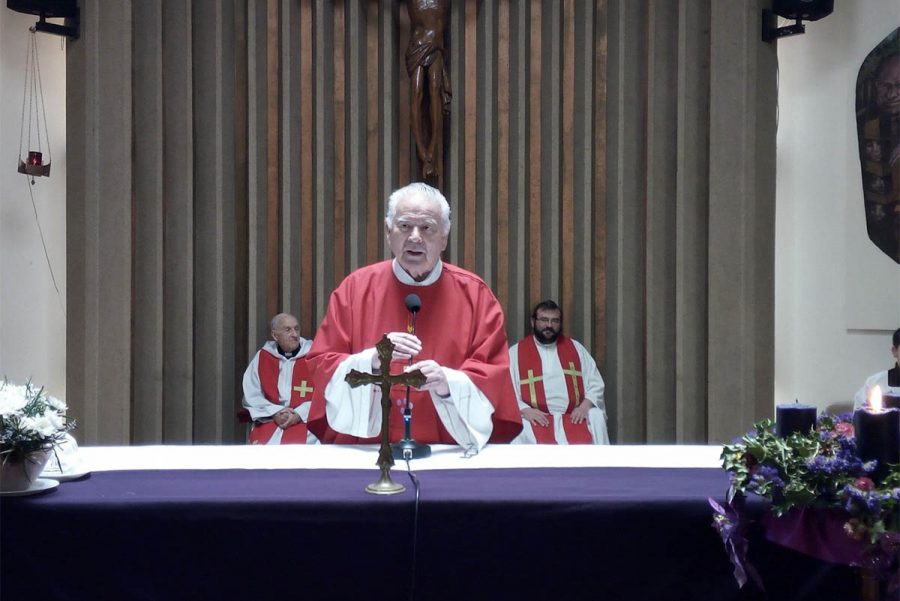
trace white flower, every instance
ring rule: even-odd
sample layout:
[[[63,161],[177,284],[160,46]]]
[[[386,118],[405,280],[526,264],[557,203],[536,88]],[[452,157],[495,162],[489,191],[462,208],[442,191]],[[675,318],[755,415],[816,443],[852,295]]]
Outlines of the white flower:
[[[46,394],[42,388],[33,386],[29,383],[23,386],[12,384],[6,381],[0,381],[0,450],[7,452],[19,449],[28,451],[54,444],[65,436],[66,432],[73,427],[74,423],[66,422],[65,415],[67,408],[64,402]]]
[[[46,399],[48,403],[57,413],[61,415],[65,415],[67,411],[67,406],[65,402],[47,394]]]
[[[28,399],[25,386],[21,386],[9,384],[2,384],[0,387],[0,417],[11,416],[19,413],[23,410],[27,403]]]

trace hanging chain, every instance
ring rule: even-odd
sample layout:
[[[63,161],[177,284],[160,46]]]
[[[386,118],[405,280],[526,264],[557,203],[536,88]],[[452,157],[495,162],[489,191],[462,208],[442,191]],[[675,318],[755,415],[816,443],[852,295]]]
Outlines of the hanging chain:
[[[36,69],[37,83],[39,94],[41,112],[42,112],[46,143],[47,147],[47,159],[46,163],[49,164],[52,160],[52,156],[49,135],[48,124],[46,114],[46,106],[44,101],[39,60],[39,56],[37,50],[36,35],[32,33],[32,37],[34,48],[34,62]],[[37,124],[39,149],[40,151],[40,144],[39,133],[40,123]]]
[[[44,100],[37,45],[36,30],[30,27],[31,39],[27,47],[26,60],[25,79],[21,115],[19,154],[20,158],[24,156],[23,151],[23,142],[26,142],[27,150],[32,150],[32,123],[34,123],[34,132],[36,139],[37,151],[43,152],[43,145],[40,137],[41,119],[43,119],[45,142],[46,140],[47,163],[52,162],[49,135],[49,128],[46,115],[46,108]],[[27,118],[25,108],[27,103],[28,107]]]

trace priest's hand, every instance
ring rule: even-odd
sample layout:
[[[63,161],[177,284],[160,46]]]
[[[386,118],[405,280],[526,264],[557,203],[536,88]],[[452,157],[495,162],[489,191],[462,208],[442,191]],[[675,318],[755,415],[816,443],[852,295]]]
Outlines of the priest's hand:
[[[527,407],[520,410],[521,411],[522,418],[526,420],[533,425],[537,425],[545,427],[549,426],[548,414],[538,409],[531,407]]]
[[[394,346],[394,350],[392,356],[392,360],[397,361],[407,361],[411,360],[421,352],[422,348],[421,342],[415,335],[405,332],[391,332],[387,334],[388,338]],[[381,369],[380,360],[376,354],[372,360],[372,369]]]
[[[432,391],[438,395],[444,397],[449,396],[450,392],[449,386],[443,368],[435,361],[430,359],[414,363],[406,368],[405,372],[420,370],[426,378],[426,382],[417,390]]]
[[[588,421],[588,413],[592,406],[591,402],[585,399],[574,409],[572,411],[570,415],[571,422],[574,424],[579,424]]]
[[[286,429],[300,422],[301,420],[300,416],[291,409],[289,408],[284,408],[276,413],[273,417],[276,424],[282,429]]]

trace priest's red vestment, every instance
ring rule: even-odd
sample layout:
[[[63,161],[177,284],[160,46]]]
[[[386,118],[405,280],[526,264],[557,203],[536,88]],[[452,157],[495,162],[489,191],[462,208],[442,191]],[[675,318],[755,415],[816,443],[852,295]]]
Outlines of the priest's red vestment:
[[[410,315],[405,305],[406,295],[417,294],[422,302],[416,321],[416,334],[424,346],[414,361],[432,359],[445,368],[451,389],[450,410],[458,409],[463,421],[477,410],[464,399],[456,399],[454,391],[465,391],[473,385],[488,399],[490,442],[508,442],[521,431],[521,419],[509,373],[508,346],[502,310],[491,290],[477,275],[442,262],[440,275],[434,283],[423,286],[409,285],[399,280],[391,259],[359,269],[348,276],[332,294],[327,313],[316,334],[309,357],[313,364],[315,391],[308,420],[309,428],[323,442],[373,442],[378,440],[376,422],[380,409],[375,408],[369,418],[371,439],[365,440],[356,436],[328,433],[326,415],[335,408],[326,409],[326,389],[329,383],[342,397],[349,385],[334,378],[351,356],[367,350],[366,363],[370,361],[375,345],[386,332],[408,331]],[[452,436],[442,421],[448,413],[445,403],[429,392],[412,389],[409,394],[412,405],[412,436],[421,443],[465,444]],[[402,410],[406,387],[394,386],[392,390],[391,440],[396,441],[403,437]],[[391,373],[400,373],[407,362],[392,362]],[[371,372],[369,363],[361,368]],[[486,418],[475,416],[474,422]],[[342,427],[332,423],[336,431]]]

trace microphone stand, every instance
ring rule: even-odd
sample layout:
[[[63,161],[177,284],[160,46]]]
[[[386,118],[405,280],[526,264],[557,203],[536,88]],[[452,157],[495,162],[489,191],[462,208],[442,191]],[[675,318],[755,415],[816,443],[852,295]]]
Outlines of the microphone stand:
[[[410,386],[406,385],[405,407],[402,414],[404,426],[404,437],[398,442],[391,445],[393,457],[399,460],[408,460],[429,457],[431,453],[430,445],[419,443],[412,438],[411,433],[411,423]],[[411,311],[412,315],[412,334],[416,333],[416,322],[417,310]],[[408,365],[412,364],[412,357],[409,358]]]

